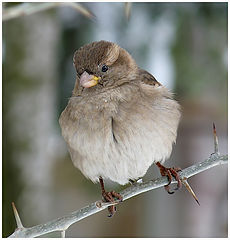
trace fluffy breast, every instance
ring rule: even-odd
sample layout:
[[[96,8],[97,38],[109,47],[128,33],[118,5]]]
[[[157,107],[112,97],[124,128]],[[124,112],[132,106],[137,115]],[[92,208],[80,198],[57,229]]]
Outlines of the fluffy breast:
[[[128,99],[120,91],[109,95],[103,96],[95,102],[91,99],[75,101],[71,100],[59,119],[62,130],[62,133],[68,145],[72,160],[75,166],[80,169],[83,174],[94,182],[98,181],[98,177],[108,178],[121,184],[127,183],[129,179],[136,179],[143,176],[153,162],[162,161],[169,157],[172,149],[172,145],[176,138],[176,133],[180,115],[179,106],[175,100],[173,100],[167,90],[162,87],[155,88],[154,93],[152,88],[146,90],[144,86],[133,91],[133,94],[127,94],[130,96],[137,95]]]

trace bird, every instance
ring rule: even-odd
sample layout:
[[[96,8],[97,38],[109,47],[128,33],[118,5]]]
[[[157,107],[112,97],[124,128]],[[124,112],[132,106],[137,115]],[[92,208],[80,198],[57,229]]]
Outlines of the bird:
[[[73,91],[66,107],[60,116],[59,121],[63,136],[70,154],[74,166],[80,170],[84,176],[95,183],[100,182],[103,200],[107,202],[122,201],[122,196],[114,191],[105,191],[104,179],[109,179],[121,185],[136,181],[144,176],[150,166],[154,163],[160,170],[161,176],[167,176],[169,182],[165,187],[166,191],[171,194],[169,187],[173,176],[177,181],[177,189],[181,188],[181,181],[178,173],[181,168],[167,168],[163,164],[171,155],[173,145],[176,141],[178,125],[181,117],[181,108],[171,92],[159,82],[155,78],[152,74],[140,68],[130,54],[116,43],[103,40],[86,44],[74,52],[73,63],[76,70],[76,79]],[[112,217],[116,211],[115,205],[107,207]]]

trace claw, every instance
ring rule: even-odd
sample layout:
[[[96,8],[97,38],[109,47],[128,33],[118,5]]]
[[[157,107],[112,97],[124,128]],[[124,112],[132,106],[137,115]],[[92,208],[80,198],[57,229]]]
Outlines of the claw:
[[[118,199],[121,203],[123,199],[121,195],[118,193],[114,191],[108,192],[105,191],[104,185],[102,177],[99,178],[99,179],[101,187],[102,192],[102,196],[105,202],[108,202],[115,203],[115,200]],[[115,214],[116,210],[116,206],[114,205],[110,206],[108,208],[109,213],[108,217],[112,217]],[[115,199],[113,198],[117,198]]]
[[[182,171],[181,170],[180,168],[172,168],[171,171],[171,173],[173,176],[177,181],[177,187],[173,190],[179,190],[181,188],[182,184],[179,176],[178,171]]]
[[[108,209],[108,210],[110,214],[109,213],[108,217],[111,217],[115,214],[116,210],[116,206],[112,205],[113,206],[109,206]]]
[[[165,185],[164,187],[166,191],[170,194],[173,194],[175,192],[171,192],[170,189],[169,185]]]
[[[173,190],[178,190],[180,189],[182,185],[180,177],[178,173],[180,170],[181,172],[181,168],[174,168],[176,167],[171,168],[167,168],[162,165],[158,162],[156,164],[160,170],[161,175],[163,176],[167,176],[168,180],[168,184],[164,186],[165,190],[170,194],[173,194],[174,192],[175,191],[170,191],[170,186],[172,179],[173,176],[175,178],[177,182],[177,187]]]

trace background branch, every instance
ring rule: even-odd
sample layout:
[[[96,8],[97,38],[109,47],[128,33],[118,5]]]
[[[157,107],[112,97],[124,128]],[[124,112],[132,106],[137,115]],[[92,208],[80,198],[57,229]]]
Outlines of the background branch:
[[[43,11],[56,7],[63,6],[67,6],[71,7],[90,19],[94,18],[94,15],[87,9],[80,4],[79,3],[65,2],[52,2],[48,3],[25,3],[21,4],[11,7],[3,7],[3,11],[2,20],[4,21],[8,20],[22,16],[29,15],[39,12]]]
[[[80,4],[79,3],[67,2],[51,2],[47,3],[22,3],[22,4],[11,7],[5,7],[5,5],[3,5],[3,11],[2,20],[5,21],[22,16],[30,15],[39,12],[47,10],[53,8],[61,6],[67,6],[71,7],[86,17],[90,19],[95,19],[95,18],[94,14]],[[130,17],[131,8],[131,4],[132,3],[129,2],[125,3],[125,15],[128,20]]]
[[[18,227],[13,234],[8,237],[34,237],[43,235],[51,232],[60,231],[64,237],[64,232],[73,224],[87,217],[103,210],[109,206],[115,203],[105,203],[100,200],[89,205],[79,210],[73,212],[67,215],[50,221],[46,223],[27,228],[19,226]],[[228,160],[228,155],[219,155],[219,153],[213,153],[209,158],[202,162],[193,165],[181,171],[180,174],[181,179],[187,179],[197,174],[207,170],[210,168],[215,167],[219,165],[226,164]],[[158,188],[162,187],[168,183],[168,179],[166,177],[162,177],[155,180],[151,180],[147,182],[142,183],[138,183],[127,188],[120,192],[123,197],[124,201],[130,198],[145,192]],[[174,179],[172,182],[173,183],[177,182]],[[115,202],[116,205],[119,202]]]

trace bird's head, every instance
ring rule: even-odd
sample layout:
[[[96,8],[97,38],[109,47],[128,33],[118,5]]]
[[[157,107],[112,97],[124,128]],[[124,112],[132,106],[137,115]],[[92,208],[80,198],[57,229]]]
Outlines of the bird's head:
[[[75,68],[76,68],[78,85],[79,85],[86,89],[91,88],[105,88],[113,86],[118,86],[135,79],[138,69],[137,65],[129,53],[117,45],[117,44],[105,41],[98,41],[83,46],[76,51],[73,58]]]

